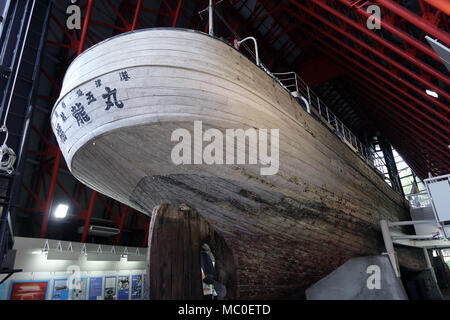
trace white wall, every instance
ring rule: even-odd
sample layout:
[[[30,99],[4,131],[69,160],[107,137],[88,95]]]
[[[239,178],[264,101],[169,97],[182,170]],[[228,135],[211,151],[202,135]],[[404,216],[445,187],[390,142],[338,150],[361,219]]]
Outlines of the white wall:
[[[89,298],[89,279],[92,277],[102,277],[102,296],[98,297],[103,300],[104,286],[104,277],[111,276],[130,275],[130,287],[132,283],[132,275],[141,275],[145,276],[145,270],[146,262],[142,261],[128,262],[126,258],[122,258],[121,261],[87,261],[86,256],[80,254],[78,260],[47,260],[46,256],[41,253],[47,239],[26,238],[16,237],[13,249],[17,250],[14,268],[24,270],[15,274],[7,280],[6,285],[0,286],[0,300],[4,299],[8,299],[12,283],[16,281],[31,281],[48,280],[47,299],[51,299],[54,282],[55,279],[61,279],[70,278],[72,274],[67,271],[78,267],[80,272],[79,278],[87,278],[87,292],[86,297]],[[81,253],[83,243],[72,242],[73,251]],[[98,244],[86,244],[87,252],[97,252]],[[55,250],[58,244],[58,240],[48,240],[50,249]],[[110,253],[112,247],[102,245],[102,251]],[[122,253],[126,247],[115,247],[117,255]],[[61,241],[62,249],[67,250],[69,242],[65,241]],[[136,253],[136,247],[128,247],[128,253]],[[146,255],[146,248],[139,248],[140,255]],[[131,300],[131,288],[130,288],[129,297]]]

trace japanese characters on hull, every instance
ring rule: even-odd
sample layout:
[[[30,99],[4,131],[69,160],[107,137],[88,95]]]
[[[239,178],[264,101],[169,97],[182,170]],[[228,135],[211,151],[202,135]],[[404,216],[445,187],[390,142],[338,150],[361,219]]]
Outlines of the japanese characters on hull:
[[[54,117],[52,117],[52,124],[55,129],[57,138],[63,149],[68,138],[68,131],[72,132],[77,129],[90,124],[98,112],[110,112],[112,108],[122,109],[125,105],[119,89],[115,86],[114,81],[130,81],[131,77],[128,70],[123,70],[113,74],[118,77],[105,84],[103,78],[96,79],[81,86],[76,90],[70,93],[60,100],[54,111]]]

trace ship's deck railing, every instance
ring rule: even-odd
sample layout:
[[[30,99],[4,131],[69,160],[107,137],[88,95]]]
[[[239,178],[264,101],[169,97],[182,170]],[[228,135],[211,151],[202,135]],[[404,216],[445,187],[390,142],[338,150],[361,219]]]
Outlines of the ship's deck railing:
[[[383,159],[373,152],[354,135],[319,98],[295,72],[286,72],[282,73],[271,73],[279,83],[279,84],[296,97],[300,98],[300,96],[304,97],[309,103],[309,107],[314,114],[320,118],[323,122],[327,124],[334,133],[367,163],[374,168],[384,176],[384,174],[379,168],[386,165]]]

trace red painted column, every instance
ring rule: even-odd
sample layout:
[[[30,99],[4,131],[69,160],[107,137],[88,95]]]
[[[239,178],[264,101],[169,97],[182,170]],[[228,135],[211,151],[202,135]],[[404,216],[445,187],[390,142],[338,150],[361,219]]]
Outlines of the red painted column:
[[[124,224],[127,214],[128,213],[130,208],[128,206],[124,205],[124,209],[122,213],[120,222],[119,227],[120,231],[118,235],[116,237],[115,241],[115,245],[118,245],[122,234]]]
[[[46,236],[48,221],[50,214],[51,206],[52,208],[53,197],[55,189],[58,172],[61,158],[61,151],[57,148],[54,162],[52,172],[51,180],[47,197],[44,208],[44,212],[43,221],[41,227],[40,237],[43,238]]]
[[[83,243],[86,241],[87,235],[89,229],[90,221],[92,215],[93,209],[94,206],[97,193],[94,189],[91,194],[91,196],[89,206],[87,211],[86,212],[85,223],[81,240]]]
[[[83,23],[83,27],[79,45],[77,53],[77,55],[81,54],[84,50],[85,40],[86,42],[87,33],[89,25],[89,23],[92,11],[93,4],[93,0],[88,0],[86,15]]]
[[[183,0],[179,0],[178,3],[178,4],[173,20],[172,27],[176,27],[176,26],[178,19],[181,7],[182,6]]]
[[[151,219],[149,218],[147,223],[145,227],[146,231],[144,239],[142,247],[143,245],[143,247],[147,247],[148,243],[148,240],[150,228],[150,223]]]

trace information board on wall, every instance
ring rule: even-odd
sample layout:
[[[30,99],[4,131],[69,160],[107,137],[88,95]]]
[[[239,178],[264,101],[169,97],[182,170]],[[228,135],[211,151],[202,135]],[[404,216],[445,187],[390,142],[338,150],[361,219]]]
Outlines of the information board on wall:
[[[143,288],[144,277],[141,270],[123,270],[119,271],[87,271],[77,276],[70,276],[69,278],[65,272],[23,272],[15,274],[9,279],[0,285],[0,300],[117,300],[135,300],[144,298],[144,286]]]
[[[71,293],[71,300],[86,300],[87,286],[88,279],[86,278],[82,278],[80,279],[74,279],[72,280]]]
[[[100,300],[102,297],[102,288],[103,278],[101,277],[91,277],[89,280],[89,300]]]
[[[49,283],[48,279],[43,281],[13,281],[10,283],[9,300],[46,300]]]
[[[114,300],[116,296],[116,281],[117,277],[115,276],[107,276],[109,277],[105,277],[104,296],[104,300]]]
[[[118,286],[117,284],[118,290],[117,299],[120,300],[128,300],[129,298],[129,290],[130,286],[129,275],[123,276],[123,275],[118,277]]]
[[[131,295],[131,299],[141,299],[142,297],[142,275],[138,274],[140,275],[134,275],[132,276]]]

